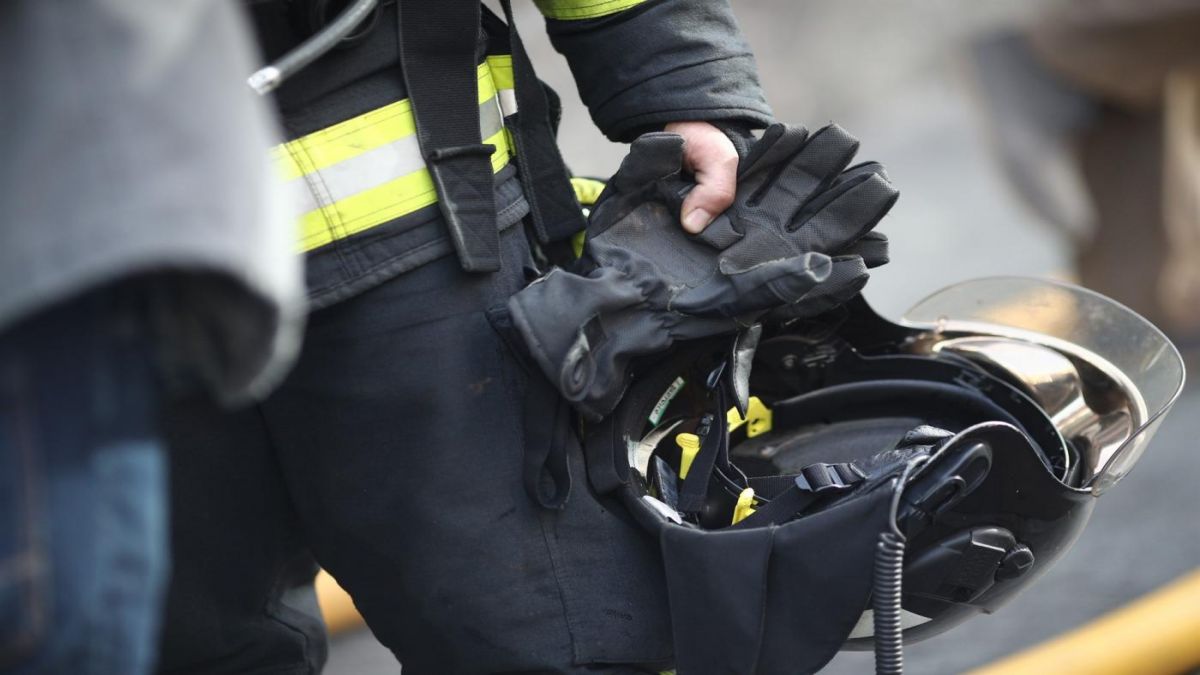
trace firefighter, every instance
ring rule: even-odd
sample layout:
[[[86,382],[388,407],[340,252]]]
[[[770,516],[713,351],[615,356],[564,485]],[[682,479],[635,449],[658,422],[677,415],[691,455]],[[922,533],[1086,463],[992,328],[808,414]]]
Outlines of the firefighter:
[[[167,429],[172,448],[173,570],[160,662],[163,672],[318,672],[327,655],[323,630],[312,609],[313,558],[348,590],[377,638],[393,651],[407,673],[626,672],[670,666],[673,653],[658,554],[614,500],[596,496],[580,485],[550,507],[531,498],[526,484],[534,446],[554,444],[578,476],[583,474],[578,440],[546,410],[528,403],[554,397],[552,385],[513,352],[500,308],[585,225],[553,138],[557,100],[537,79],[505,1],[503,19],[473,1],[383,3],[332,50],[283,82],[272,95],[288,139],[272,153],[300,226],[295,248],[304,254],[310,315],[298,364],[279,388],[255,407],[228,412],[201,395],[171,406]],[[684,138],[683,161],[696,181],[672,226],[698,233],[733,201],[739,143],[771,121],[752,58],[726,0],[538,0],[553,44],[566,57],[595,123],[611,140],[628,142],[650,131],[674,131]],[[250,4],[256,31],[267,61],[285,55],[335,16],[341,4],[272,0]]]

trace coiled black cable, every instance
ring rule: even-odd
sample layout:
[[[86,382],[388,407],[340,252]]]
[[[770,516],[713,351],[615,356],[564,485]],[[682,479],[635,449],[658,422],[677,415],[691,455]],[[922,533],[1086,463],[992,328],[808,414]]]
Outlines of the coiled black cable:
[[[877,675],[903,675],[902,585],[906,537],[897,524],[900,499],[910,476],[915,468],[926,461],[928,457],[922,457],[909,462],[896,482],[890,509],[890,529],[880,534],[877,544],[873,574],[873,640]]]
[[[890,531],[881,533],[876,548],[874,571],[873,603],[874,609],[874,649],[877,675],[900,675],[903,670],[903,646],[901,613],[903,562],[906,542],[904,537]]]

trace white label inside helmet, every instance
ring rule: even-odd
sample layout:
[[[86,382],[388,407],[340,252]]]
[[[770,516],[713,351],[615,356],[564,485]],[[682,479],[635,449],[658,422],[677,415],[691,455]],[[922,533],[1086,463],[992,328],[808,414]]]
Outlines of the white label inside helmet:
[[[648,417],[648,419],[651,425],[657,425],[661,420],[664,413],[674,398],[682,389],[685,385],[685,380],[681,377],[677,377],[666,390],[652,409]]]

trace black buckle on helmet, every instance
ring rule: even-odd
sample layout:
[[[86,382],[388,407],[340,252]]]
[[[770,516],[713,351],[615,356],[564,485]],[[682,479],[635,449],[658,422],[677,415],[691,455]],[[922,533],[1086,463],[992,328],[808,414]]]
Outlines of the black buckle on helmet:
[[[819,494],[829,491],[838,491],[850,488],[865,478],[865,474],[852,463],[817,463],[804,467],[795,477],[795,485],[803,491]]]
[[[748,481],[757,494],[769,500],[753,514],[733,526],[735,528],[745,528],[771,524],[779,524],[792,520],[826,498],[850,489],[866,478],[866,474],[851,463],[815,463],[805,467],[797,474],[789,476],[754,477]]]

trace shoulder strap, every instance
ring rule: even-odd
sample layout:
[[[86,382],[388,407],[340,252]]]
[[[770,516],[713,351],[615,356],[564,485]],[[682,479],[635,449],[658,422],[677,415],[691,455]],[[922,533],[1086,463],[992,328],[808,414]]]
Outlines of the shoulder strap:
[[[510,0],[500,0],[509,29],[510,48],[512,52],[515,96],[517,101],[516,123],[513,129],[513,138],[517,153],[517,159],[536,234],[542,243],[565,241],[586,227],[581,207],[575,197],[564,162],[557,146],[547,93],[538,79],[517,30]]]
[[[439,198],[439,207],[446,222],[462,267],[470,272],[489,272],[501,268],[491,158],[496,146],[483,144],[481,139],[476,64],[476,50],[480,24],[480,5],[478,0],[398,0],[400,54],[403,75],[416,122],[419,145]]]

